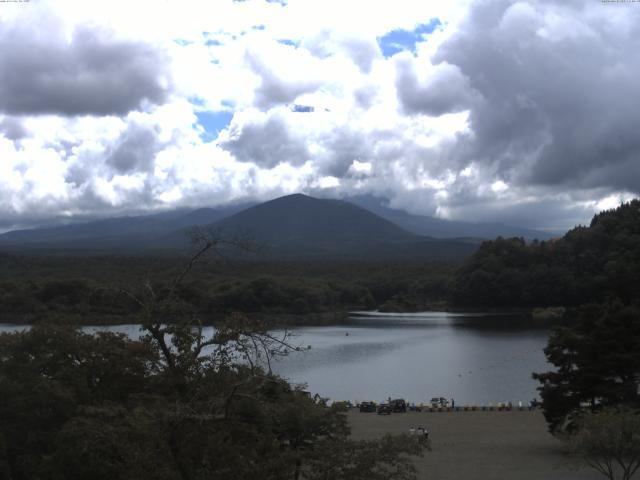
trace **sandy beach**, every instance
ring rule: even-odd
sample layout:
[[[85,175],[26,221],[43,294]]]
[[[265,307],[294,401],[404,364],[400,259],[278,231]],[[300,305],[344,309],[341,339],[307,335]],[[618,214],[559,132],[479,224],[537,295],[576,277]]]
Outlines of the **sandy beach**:
[[[588,467],[577,470],[569,465],[563,451],[563,444],[551,436],[546,429],[546,424],[540,411],[522,411],[414,412],[379,415],[372,413],[361,413],[354,409],[348,413],[353,435],[357,439],[371,439],[387,434],[408,433],[411,427],[423,426],[429,430],[432,443],[432,452],[426,452],[424,457],[415,459],[420,479],[439,480],[502,480],[506,479],[527,480],[595,480],[603,477]]]

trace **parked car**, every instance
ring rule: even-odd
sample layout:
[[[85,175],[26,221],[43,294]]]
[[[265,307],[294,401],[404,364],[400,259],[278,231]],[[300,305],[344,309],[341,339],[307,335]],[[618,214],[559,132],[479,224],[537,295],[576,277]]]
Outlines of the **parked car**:
[[[442,407],[445,408],[449,406],[449,402],[446,398],[442,397],[433,397],[430,402],[432,407],[434,408],[438,408]]]
[[[366,402],[361,402],[359,406],[359,411],[367,413],[372,412],[376,412],[376,403],[371,401],[364,401]]]
[[[407,405],[404,399],[392,399],[390,403],[393,412],[400,413],[406,413],[407,409]]]
[[[377,414],[380,415],[386,414],[389,415],[392,413],[392,409],[390,405],[388,404],[380,404],[377,409]]]

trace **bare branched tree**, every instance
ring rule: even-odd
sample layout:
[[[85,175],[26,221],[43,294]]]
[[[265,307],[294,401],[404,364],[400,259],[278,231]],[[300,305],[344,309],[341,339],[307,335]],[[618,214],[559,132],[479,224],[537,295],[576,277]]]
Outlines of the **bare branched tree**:
[[[121,294],[126,296],[138,306],[143,331],[147,333],[147,340],[154,342],[159,349],[166,369],[174,375],[178,389],[186,377],[200,374],[203,368],[219,368],[245,361],[255,374],[257,366],[265,366],[270,374],[272,358],[287,355],[290,351],[301,350],[291,342],[291,332],[285,331],[277,335],[268,330],[266,323],[259,320],[253,320],[240,313],[233,314],[219,323],[210,335],[206,335],[202,322],[194,308],[179,298],[179,290],[197,265],[214,259],[228,261],[225,254],[230,251],[243,252],[256,252],[263,248],[243,235],[225,235],[220,231],[209,228],[194,228],[189,232],[192,248],[184,267],[178,272],[168,286],[159,289],[148,277],[139,290],[120,289]]]
[[[610,407],[598,412],[585,412],[579,420],[577,432],[567,437],[574,453],[583,460],[586,464],[600,473],[609,480],[630,480],[640,468],[640,412],[626,408],[617,408]]]

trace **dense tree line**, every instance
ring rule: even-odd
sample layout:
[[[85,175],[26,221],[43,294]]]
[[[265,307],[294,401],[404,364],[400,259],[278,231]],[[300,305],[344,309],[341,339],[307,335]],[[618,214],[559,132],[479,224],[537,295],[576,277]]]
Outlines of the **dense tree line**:
[[[605,418],[606,427],[617,428],[616,411],[640,412],[640,201],[635,200],[595,216],[589,227],[578,227],[550,246],[536,244],[529,246],[512,244],[503,264],[513,265],[514,259],[524,262],[516,271],[538,271],[542,268],[559,273],[554,277],[556,294],[547,298],[547,303],[568,306],[561,325],[556,326],[551,332],[545,354],[555,370],[533,375],[541,383],[540,392],[545,416],[552,432],[572,432],[591,446],[598,445],[585,429],[591,420],[584,420],[600,412],[609,412],[605,415],[593,417],[599,421]],[[536,285],[525,285],[514,290],[513,298],[533,300],[540,306],[546,297],[526,296],[526,292],[535,291]],[[494,245],[487,250],[496,250]]]
[[[300,315],[360,309],[416,310],[446,300],[449,280],[456,265],[430,264],[412,266],[405,264],[335,264],[322,266],[303,264],[257,264],[236,262],[230,265],[222,263],[197,264],[188,280],[182,284],[176,294],[194,307],[206,322],[232,312]],[[158,289],[179,269],[180,263],[176,258],[102,257],[5,257],[0,272],[0,322],[36,322],[51,315],[74,315],[82,323],[132,322],[138,312],[138,306],[120,292],[123,287],[149,282]]]
[[[480,248],[457,272],[451,286],[451,299],[457,305],[496,307],[539,307],[559,305],[576,306],[591,302],[601,302],[615,298],[627,304],[636,298],[640,289],[640,200],[634,200],[613,210],[605,211],[595,216],[588,227],[579,226],[571,230],[563,237],[556,240],[526,243],[523,239],[499,239],[483,243]]]

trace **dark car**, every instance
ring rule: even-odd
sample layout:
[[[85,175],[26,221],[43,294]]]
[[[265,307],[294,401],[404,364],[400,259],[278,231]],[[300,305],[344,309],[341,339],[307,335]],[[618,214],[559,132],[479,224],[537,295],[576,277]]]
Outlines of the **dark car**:
[[[377,414],[380,415],[386,414],[389,415],[392,413],[392,409],[390,405],[388,404],[380,404],[377,409]]]
[[[376,404],[373,402],[368,401],[366,402],[361,402],[359,406],[359,411],[368,413],[369,412],[376,412]]]
[[[403,399],[393,399],[395,400],[391,400],[390,405],[391,407],[393,412],[398,413],[406,413],[407,409],[407,405],[405,400]]]

